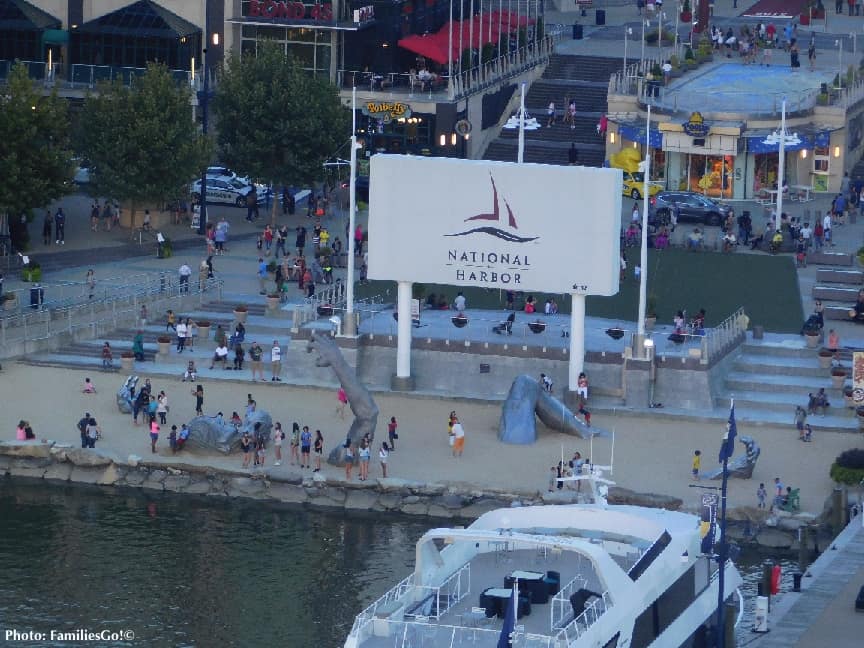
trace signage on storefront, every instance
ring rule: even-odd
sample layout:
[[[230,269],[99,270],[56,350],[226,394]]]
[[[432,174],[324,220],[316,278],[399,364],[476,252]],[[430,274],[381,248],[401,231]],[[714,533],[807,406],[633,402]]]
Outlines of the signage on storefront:
[[[297,2],[270,0],[249,0],[244,17],[260,20],[296,20],[333,21],[332,3],[306,4],[302,2]]]
[[[704,121],[703,117],[700,112],[693,112],[687,122],[683,123],[682,126],[684,133],[692,137],[701,138],[705,137],[709,134],[710,128]]]
[[[363,104],[362,111],[363,114],[371,117],[381,119],[388,123],[391,119],[409,118],[412,113],[409,105],[401,102],[374,102],[370,101]]]
[[[375,19],[374,5],[370,5],[353,10],[353,23],[361,23]]]

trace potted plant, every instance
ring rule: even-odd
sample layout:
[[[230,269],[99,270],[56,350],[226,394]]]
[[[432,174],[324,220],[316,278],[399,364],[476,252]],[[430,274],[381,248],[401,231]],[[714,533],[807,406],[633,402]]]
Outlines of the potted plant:
[[[2,300],[1,298],[3,310],[13,310],[17,308],[18,304],[18,300],[17,293],[7,293],[2,296]]]
[[[279,308],[280,303],[281,299],[279,293],[271,293],[267,295],[267,308],[270,310],[275,310]]]
[[[168,336],[164,335],[160,335],[157,339],[159,351],[157,352],[161,355],[168,355],[170,352],[170,346],[172,342],[172,338]]]
[[[832,384],[834,388],[843,388],[847,374],[847,369],[841,366],[838,366],[831,369]]]
[[[458,328],[462,328],[466,326],[469,320],[465,314],[461,312],[451,318],[451,322]]]
[[[240,323],[245,323],[248,313],[248,309],[247,305],[243,304],[239,304],[234,307],[233,314],[236,321]]]
[[[211,322],[208,320],[201,320],[196,322],[198,329],[198,338],[204,340],[208,340],[211,326]]]
[[[697,49],[696,59],[700,62],[704,62],[713,61],[713,53],[711,41],[705,34],[700,40]]]
[[[818,356],[820,368],[826,369],[831,367],[832,360],[834,357],[834,353],[830,350],[824,347],[818,352]]]
[[[656,305],[657,301],[655,295],[652,294],[647,297],[645,324],[645,330],[653,330],[656,323],[657,316],[656,313]]]
[[[846,407],[854,409],[856,407],[853,394],[853,388],[850,386],[846,386],[843,388],[843,392],[844,402]]]
[[[130,351],[123,351],[120,356],[121,362],[121,370],[126,372],[130,372],[133,370],[134,362],[134,354]]]
[[[330,317],[334,314],[334,309],[332,304],[322,304],[317,307],[317,312],[319,316],[324,317]],[[394,312],[394,318],[398,319],[398,313]]]
[[[681,22],[686,23],[690,23],[692,20],[692,12],[691,5],[689,0],[684,0],[681,10],[680,17]]]
[[[804,327],[804,333],[806,344],[808,348],[817,348],[821,339],[822,332],[818,326],[811,327]]]
[[[35,262],[31,262],[30,264],[22,268],[22,280],[25,282],[38,282],[42,280],[42,273],[41,266]]]
[[[546,323],[539,320],[534,321],[528,324],[529,328],[533,333],[538,334],[544,332],[546,329]]]

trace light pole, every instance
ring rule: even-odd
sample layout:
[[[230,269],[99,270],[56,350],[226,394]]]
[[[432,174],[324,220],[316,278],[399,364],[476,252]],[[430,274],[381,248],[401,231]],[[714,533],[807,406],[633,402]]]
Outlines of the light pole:
[[[658,39],[657,43],[658,47],[659,57],[662,66],[663,55],[662,57],[662,23],[665,18],[665,14],[661,11],[657,11],[658,19]]]
[[[837,84],[838,88],[843,88],[843,79],[842,56],[842,51],[843,43],[842,39],[838,39],[834,41],[838,49],[838,74],[837,78],[838,82]]]
[[[626,27],[624,34],[624,46],[623,69],[622,74],[624,78],[626,78],[627,60],[628,39],[628,35],[632,35],[632,27]]]
[[[784,178],[785,172],[785,145],[798,145],[801,141],[797,133],[789,134],[786,131],[786,98],[783,97],[781,108],[781,123],[779,132],[775,131],[764,140],[764,143],[771,145],[778,144],[778,172],[776,205],[775,222],[775,230],[780,232],[781,226]]]
[[[208,34],[204,43],[202,62],[203,86],[200,95],[200,100],[202,112],[202,132],[205,137],[208,133],[209,92],[208,47],[211,36]],[[207,184],[207,171],[206,166],[202,174],[199,207],[199,214],[198,235],[206,235],[207,219],[207,202],[206,198]],[[214,46],[219,46],[219,32],[213,32],[212,37],[212,42]],[[208,18],[205,14],[205,33],[207,32]]]
[[[637,328],[638,339],[634,347],[638,347],[639,357],[644,358],[645,328],[645,323],[647,299],[647,278],[648,274],[647,247],[648,215],[649,207],[650,149],[650,131],[651,107],[649,102],[647,106],[644,172],[642,228],[641,237],[639,298]]]
[[[356,336],[356,329],[354,315],[354,292],[355,256],[356,202],[356,180],[357,152],[358,148],[356,134],[356,86],[352,90],[352,127],[350,143],[349,215],[348,251],[346,285],[346,315],[343,324],[343,331],[346,336]]]

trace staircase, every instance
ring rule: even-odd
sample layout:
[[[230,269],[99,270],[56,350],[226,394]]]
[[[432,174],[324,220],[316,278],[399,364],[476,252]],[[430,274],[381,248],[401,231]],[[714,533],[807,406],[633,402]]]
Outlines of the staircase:
[[[803,340],[798,344],[755,340],[744,343],[724,381],[723,388],[716,399],[716,405],[728,407],[730,399],[734,398],[737,417],[742,420],[750,420],[789,426],[792,435],[794,435],[793,417],[796,406],[807,407],[809,393],[824,387],[831,405],[825,417],[811,415],[808,420],[815,430],[857,431],[858,425],[852,410],[845,406],[842,390],[833,387],[829,369],[820,367],[816,349],[807,348]],[[851,363],[851,355],[841,353],[841,362],[848,367]]]
[[[526,111],[543,125],[542,129],[525,132],[525,149],[524,158],[526,162],[568,165],[568,150],[574,142],[579,153],[579,165],[602,167],[605,156],[605,143],[597,136],[596,125],[600,117],[607,109],[607,90],[610,76],[621,68],[622,60],[611,58],[554,54],[541,78],[532,84],[526,98]],[[487,148],[483,158],[491,160],[515,161],[517,157],[518,130],[503,130]],[[562,122],[566,110],[565,97],[576,100],[577,117],[572,128]],[[554,101],[556,108],[556,123],[551,127],[546,128],[548,104]]]

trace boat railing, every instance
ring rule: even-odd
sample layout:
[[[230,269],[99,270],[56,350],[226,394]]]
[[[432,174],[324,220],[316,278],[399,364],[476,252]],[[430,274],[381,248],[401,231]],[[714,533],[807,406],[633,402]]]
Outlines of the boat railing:
[[[470,591],[470,563],[466,563],[438,586],[414,586],[415,595],[414,599],[419,602],[419,606],[410,612],[406,612],[406,616],[425,616],[438,620],[448,611],[468,595]],[[428,600],[429,606],[425,605]]]
[[[570,596],[579,589],[586,587],[588,580],[579,574],[560,589],[558,593],[552,598],[550,608],[550,631],[554,632],[556,628],[560,628],[566,625],[565,620],[573,614]]]
[[[406,593],[414,587],[414,573],[412,573],[364,609],[355,619],[350,635],[354,636],[375,617],[376,611],[380,608],[403,597]]]
[[[588,604],[583,612],[566,626],[557,633],[556,640],[565,642],[564,645],[568,645],[572,642],[576,640],[592,626],[608,609],[612,607],[612,601],[607,589],[599,598],[595,598],[592,602]]]
[[[391,638],[386,644],[399,648],[416,648],[420,646],[428,646],[438,648],[458,648],[469,645],[473,648],[496,648],[501,634],[501,629],[472,626],[457,626],[434,623],[425,620],[397,621],[382,619],[375,619],[375,636]],[[512,646],[520,648],[557,648],[556,640],[550,636],[530,633],[526,633],[523,626],[517,625],[512,634]]]

